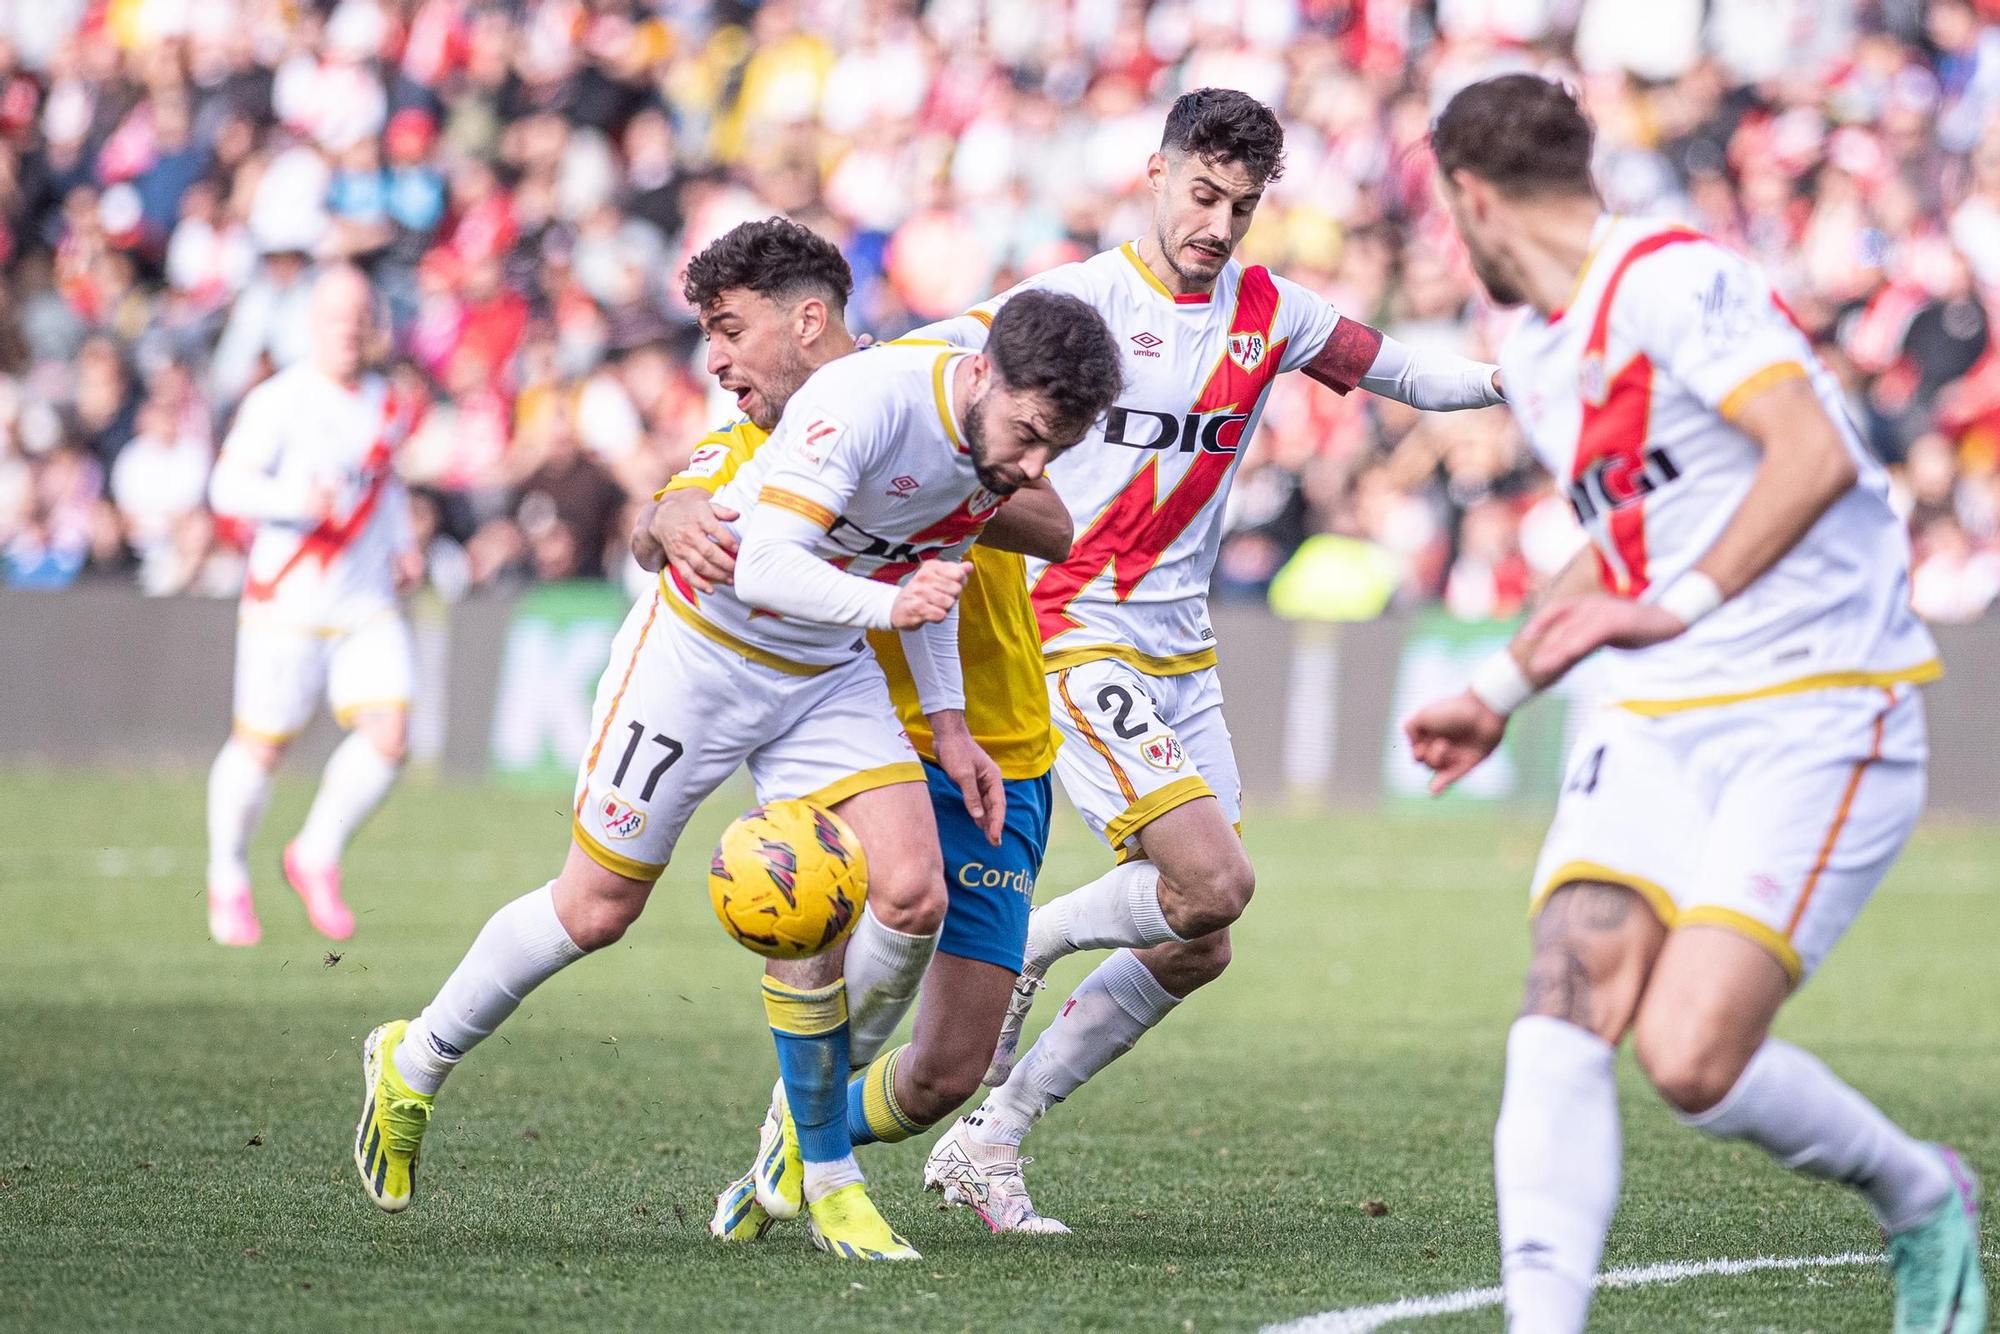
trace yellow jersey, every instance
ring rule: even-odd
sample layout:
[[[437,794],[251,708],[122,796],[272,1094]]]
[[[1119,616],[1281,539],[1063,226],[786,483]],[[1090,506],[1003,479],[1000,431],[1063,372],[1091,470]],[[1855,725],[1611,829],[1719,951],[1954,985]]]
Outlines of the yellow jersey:
[[[973,570],[960,600],[959,634],[968,730],[1009,780],[1033,779],[1052,768],[1057,740],[1048,713],[1041,645],[1027,591],[1024,558],[975,544],[969,552]],[[713,496],[767,440],[769,434],[744,418],[701,438],[685,467],[660,492],[695,488]],[[920,754],[935,762],[934,743],[896,631],[872,631],[867,635],[886,677],[899,718]]]

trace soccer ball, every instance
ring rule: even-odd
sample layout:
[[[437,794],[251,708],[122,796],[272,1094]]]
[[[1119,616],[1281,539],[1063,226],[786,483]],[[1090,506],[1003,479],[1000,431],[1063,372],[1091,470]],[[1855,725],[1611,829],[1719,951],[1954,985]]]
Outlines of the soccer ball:
[[[867,893],[867,868],[859,840],[847,824],[831,812],[804,800],[783,800],[754,809],[734,821],[722,834],[710,865],[709,888],[713,910],[730,935],[749,950],[769,958],[796,959],[818,955],[845,938],[858,920]]]

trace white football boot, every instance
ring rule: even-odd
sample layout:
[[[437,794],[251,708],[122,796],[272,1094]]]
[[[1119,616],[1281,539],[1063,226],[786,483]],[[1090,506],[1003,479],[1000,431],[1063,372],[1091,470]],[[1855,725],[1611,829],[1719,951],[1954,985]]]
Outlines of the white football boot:
[[[996,1089],[1005,1084],[1017,1062],[1019,1042],[1026,1017],[1038,993],[1046,984],[1041,972],[1030,967],[1024,969],[1015,982],[1005,1013],[993,1056],[982,1081],[983,1086]]]
[[[1021,1157],[1017,1146],[983,1144],[970,1137],[966,1118],[960,1118],[935,1143],[924,1165],[923,1188],[941,1192],[945,1207],[961,1206],[972,1209],[994,1233],[1069,1234],[1071,1230],[1061,1222],[1035,1211],[1022,1172],[1031,1159]]]

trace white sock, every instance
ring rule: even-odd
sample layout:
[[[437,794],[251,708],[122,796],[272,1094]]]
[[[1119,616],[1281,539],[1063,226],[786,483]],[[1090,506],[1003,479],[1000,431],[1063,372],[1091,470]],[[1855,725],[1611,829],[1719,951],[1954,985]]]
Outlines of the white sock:
[[[1126,947],[1138,950],[1182,938],[1170,928],[1159,899],[1160,872],[1150,861],[1136,860],[1114,868],[1111,872],[1036,909],[1031,915],[1025,969],[1038,975],[1063,956],[1082,950]]]
[[[491,917],[431,1003],[412,1021],[394,1054],[398,1073],[419,1093],[434,1094],[457,1062],[475,1045],[493,1032],[534,988],[585,954],[571,939],[556,915],[550,883],[505,905]]]
[[[1507,1327],[1511,1334],[1573,1334],[1584,1329],[1598,1266],[1618,1198],[1621,1173],[1621,1138],[1614,1071],[1614,1046],[1578,1026],[1544,1015],[1517,1019],[1508,1037],[1504,1094],[1495,1136],[1495,1170]]]
[[[332,754],[325,767],[319,789],[295,844],[301,860],[314,868],[337,865],[350,839],[386,795],[400,768],[382,755],[360,731],[350,733]]]
[[[1120,948],[1083,980],[1057,1017],[1041,1035],[1000,1088],[993,1090],[978,1110],[966,1118],[972,1138],[982,1143],[1018,1145],[1032,1126],[1045,1112],[1134,1046],[1141,1036],[1179,1004],[1130,950]]]
[[[209,846],[208,881],[219,888],[248,888],[251,878],[248,862],[248,844],[268,802],[272,776],[232,739],[224,743],[211,768],[208,787],[207,818]]]
[[[846,984],[851,1068],[862,1069],[872,1062],[917,997],[921,981],[938,944],[939,932],[917,935],[900,932],[881,923],[872,910],[866,907],[849,940],[844,964]]]
[[[816,1201],[832,1191],[865,1180],[853,1153],[842,1158],[825,1162],[804,1161],[803,1196],[808,1203]]]
[[[1754,1142],[1787,1168],[1854,1187],[1867,1198],[1881,1226],[1892,1235],[1923,1222],[1954,1189],[1948,1168],[1934,1151],[1902,1130],[1810,1053],[1777,1039],[1766,1039],[1722,1102],[1702,1114],[1680,1117],[1684,1122],[1720,1139]]]

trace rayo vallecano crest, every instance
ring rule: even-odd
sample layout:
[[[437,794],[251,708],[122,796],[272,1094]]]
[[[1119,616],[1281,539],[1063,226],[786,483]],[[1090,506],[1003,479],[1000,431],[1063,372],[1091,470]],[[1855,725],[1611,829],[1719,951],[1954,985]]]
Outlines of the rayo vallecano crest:
[[[1602,407],[1607,400],[1608,387],[1605,358],[1601,352],[1592,351],[1585,354],[1579,366],[1579,391],[1584,402],[1593,407]]]
[[[1266,337],[1262,332],[1252,332],[1229,333],[1227,344],[1228,355],[1245,373],[1254,372],[1265,357],[1268,346]]]

